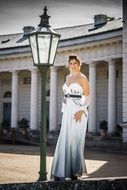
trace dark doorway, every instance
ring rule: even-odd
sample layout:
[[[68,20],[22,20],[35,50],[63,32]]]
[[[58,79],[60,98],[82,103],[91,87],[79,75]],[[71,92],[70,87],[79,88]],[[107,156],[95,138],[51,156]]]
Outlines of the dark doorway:
[[[3,120],[8,120],[10,125],[11,123],[11,102],[4,102],[3,105]]]

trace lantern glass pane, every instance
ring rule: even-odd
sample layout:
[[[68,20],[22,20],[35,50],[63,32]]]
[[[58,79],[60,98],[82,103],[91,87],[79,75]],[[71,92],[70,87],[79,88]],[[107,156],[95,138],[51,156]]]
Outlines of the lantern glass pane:
[[[30,41],[31,47],[33,58],[35,64],[38,64],[38,60],[37,51],[37,46],[36,39],[36,35],[32,35],[34,36],[30,36]]]
[[[39,36],[38,34],[38,44],[39,54],[40,64],[49,64],[49,53],[50,39],[50,35],[44,35],[40,34]]]
[[[51,48],[50,57],[50,62],[49,60],[50,64],[53,64],[56,52],[59,39],[59,37],[55,35],[52,36]]]

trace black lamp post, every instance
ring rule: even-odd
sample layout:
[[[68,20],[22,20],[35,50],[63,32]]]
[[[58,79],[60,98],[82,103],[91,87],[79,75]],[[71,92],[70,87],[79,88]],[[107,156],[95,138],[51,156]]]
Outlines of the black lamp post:
[[[43,15],[39,16],[41,17],[41,19],[40,23],[36,29],[29,34],[29,41],[31,49],[34,65],[34,66],[38,67],[39,70],[41,75],[41,119],[40,138],[40,163],[39,180],[42,181],[46,180],[47,179],[46,164],[46,78],[48,69],[53,65],[57,49],[59,40],[60,39],[60,35],[50,28],[49,21],[50,16],[47,15],[47,9],[45,6]]]

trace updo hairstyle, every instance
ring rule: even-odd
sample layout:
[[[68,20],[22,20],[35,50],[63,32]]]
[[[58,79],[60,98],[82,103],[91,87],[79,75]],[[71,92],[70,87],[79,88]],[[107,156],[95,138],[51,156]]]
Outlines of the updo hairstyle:
[[[76,54],[70,54],[68,57],[68,64],[69,66],[69,62],[73,59],[77,60],[75,61],[79,63],[79,66],[81,66],[81,62],[79,58]]]

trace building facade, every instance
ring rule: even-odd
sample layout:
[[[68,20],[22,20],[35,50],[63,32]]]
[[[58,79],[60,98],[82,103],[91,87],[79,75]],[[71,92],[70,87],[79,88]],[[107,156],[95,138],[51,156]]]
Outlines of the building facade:
[[[94,23],[85,25],[56,29],[57,33],[61,34],[61,37],[56,57],[54,66],[50,68],[47,80],[47,95],[46,99],[47,103],[47,121],[49,121],[49,130],[52,131],[57,130],[60,126],[62,114],[61,111],[61,102],[63,97],[62,86],[64,83],[68,71],[65,67],[67,63],[67,58],[70,53],[75,53],[81,58],[82,64],[82,71],[88,78],[91,89],[91,103],[89,107],[88,133],[95,133],[99,131],[99,121],[104,120],[108,121],[108,132],[112,134],[115,130],[117,124],[127,120],[127,42],[127,4],[124,0],[123,12],[124,14],[123,19],[119,19],[111,18],[101,14],[94,17]],[[0,124],[4,119],[8,119],[12,128],[17,128],[17,121],[25,117],[30,121],[30,129],[34,130],[40,128],[40,105],[41,97],[40,74],[37,68],[33,66],[32,58],[28,41],[26,34],[34,29],[29,26],[24,28],[24,33],[19,34],[3,35],[0,36]]]

